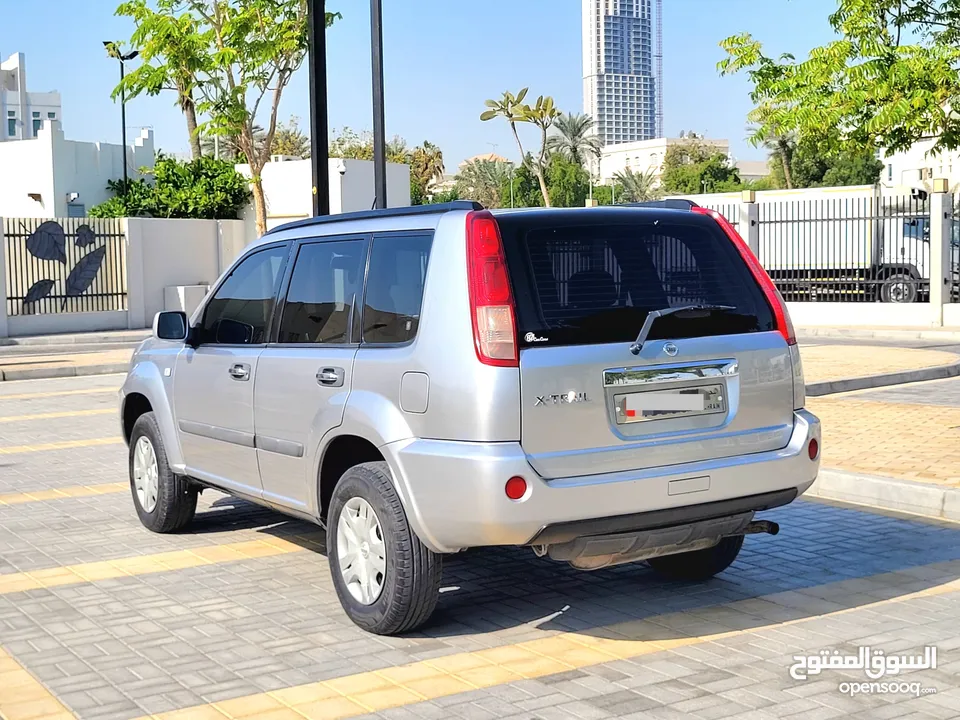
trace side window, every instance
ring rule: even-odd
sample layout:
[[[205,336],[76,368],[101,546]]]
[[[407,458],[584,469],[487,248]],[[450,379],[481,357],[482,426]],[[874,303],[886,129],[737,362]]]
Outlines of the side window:
[[[430,235],[395,237],[376,237],[373,243],[363,313],[363,343],[370,344],[403,343],[411,340],[417,335],[426,273],[432,240]]]
[[[268,324],[275,305],[275,299],[289,247],[284,245],[257,252],[249,256],[240,263],[217,291],[206,307],[199,330],[199,344],[260,344],[265,342]]]
[[[352,314],[357,298],[365,264],[365,240],[350,240],[306,244],[301,246],[294,267],[281,319],[278,339],[279,343],[349,343]]]

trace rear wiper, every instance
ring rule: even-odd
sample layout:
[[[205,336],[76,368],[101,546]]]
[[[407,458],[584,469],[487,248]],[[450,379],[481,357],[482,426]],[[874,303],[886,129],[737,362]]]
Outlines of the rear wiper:
[[[677,307],[669,307],[649,312],[647,316],[636,340],[629,348],[634,355],[638,355],[641,351],[643,345],[652,329],[655,322],[662,317],[679,313],[684,312],[704,311],[708,312],[717,311],[727,312],[737,310],[735,306],[705,304],[692,305]]]

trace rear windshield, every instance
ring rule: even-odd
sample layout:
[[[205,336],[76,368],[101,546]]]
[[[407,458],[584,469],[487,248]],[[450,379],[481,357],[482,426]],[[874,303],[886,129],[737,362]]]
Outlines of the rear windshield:
[[[768,331],[776,328],[771,309],[738,251],[713,220],[701,217],[619,210],[611,212],[589,210],[580,213],[538,212],[499,215],[498,219],[517,307],[520,347],[634,342],[649,311],[693,305],[720,305],[733,307],[729,310],[671,315],[658,319],[648,337],[652,339],[680,338]]]

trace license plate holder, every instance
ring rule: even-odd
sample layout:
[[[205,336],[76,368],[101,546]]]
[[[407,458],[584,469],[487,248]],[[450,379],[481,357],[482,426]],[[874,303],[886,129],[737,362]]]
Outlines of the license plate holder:
[[[669,389],[660,389],[614,395],[614,402],[617,425],[651,421],[723,413],[727,410],[725,387],[721,384],[711,384],[692,387]]]

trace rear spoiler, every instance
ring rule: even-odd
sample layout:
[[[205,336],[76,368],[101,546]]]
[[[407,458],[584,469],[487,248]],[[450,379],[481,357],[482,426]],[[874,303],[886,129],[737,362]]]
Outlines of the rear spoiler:
[[[643,207],[682,210],[689,210],[700,206],[696,203],[686,199],[662,199],[664,200],[649,201],[630,203],[624,203],[620,206],[637,207]]]

